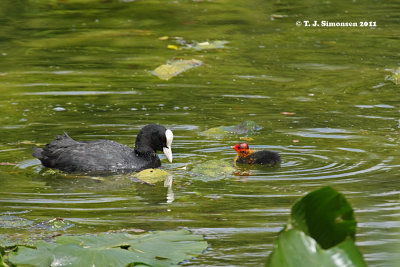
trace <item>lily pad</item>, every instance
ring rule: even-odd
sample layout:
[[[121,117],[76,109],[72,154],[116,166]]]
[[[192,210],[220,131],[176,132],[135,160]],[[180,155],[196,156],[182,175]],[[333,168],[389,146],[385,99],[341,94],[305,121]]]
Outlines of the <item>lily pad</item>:
[[[222,160],[211,160],[204,162],[195,166],[192,170],[192,175],[193,173],[192,179],[200,180],[205,181],[211,181],[220,180],[226,178],[227,176],[232,174],[235,170],[231,163],[226,162]]]
[[[267,266],[274,267],[286,266],[289,267],[317,267],[321,266],[336,267],[348,266],[349,267],[362,267],[366,266],[362,256],[355,244],[354,240],[356,229],[356,222],[354,217],[353,210],[342,194],[339,193],[330,187],[325,187],[308,194],[299,201],[292,207],[290,219],[286,227],[280,234],[277,240],[275,241],[273,250],[268,259]]]
[[[147,169],[135,174],[135,178],[145,183],[152,184],[163,181],[170,175],[167,171],[159,169]]]
[[[134,235],[122,233],[75,236],[62,236],[56,239],[56,243],[50,243],[41,241],[36,244],[35,248],[21,247],[16,252],[9,254],[9,260],[14,264],[41,266],[94,266],[99,267],[106,266],[123,267],[129,265],[160,266],[174,266],[180,262],[191,258],[202,253],[208,246],[201,235],[195,235],[186,230],[181,230],[177,231],[172,231],[156,232],[148,234]]]
[[[221,127],[213,127],[215,128],[211,128],[202,132],[201,134],[207,136],[207,137],[222,138],[230,134]]]
[[[169,80],[169,79],[178,75],[183,72],[195,67],[197,67],[202,65],[202,60],[192,59],[190,60],[177,60],[169,61],[165,64],[158,67],[153,71],[152,70],[152,74],[157,76],[158,77],[162,80]]]
[[[248,120],[244,120],[246,121],[243,121],[239,124],[235,126],[231,127],[225,127],[225,130],[231,133],[241,135],[243,134],[250,135],[254,134],[261,129],[263,128],[254,121]]]

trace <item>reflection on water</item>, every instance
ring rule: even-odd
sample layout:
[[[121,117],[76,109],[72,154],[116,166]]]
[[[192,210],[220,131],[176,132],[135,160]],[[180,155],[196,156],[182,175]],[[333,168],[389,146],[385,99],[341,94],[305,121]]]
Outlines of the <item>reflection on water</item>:
[[[173,176],[169,175],[171,176],[167,176],[164,182],[164,187],[168,188],[167,189],[166,203],[170,204],[171,203],[175,200],[174,193],[172,188]]]
[[[60,232],[70,234],[124,229],[169,230],[184,227],[205,235],[211,247],[206,253],[184,264],[188,266],[262,266],[272,247],[273,241],[288,219],[291,205],[303,195],[322,186],[330,185],[344,194],[354,208],[358,222],[357,242],[369,266],[386,266],[399,241],[399,208],[400,132],[398,127],[399,87],[389,78],[386,70],[398,68],[398,15],[393,11],[397,3],[370,1],[332,5],[328,2],[310,8],[304,4],[291,5],[259,0],[256,5],[239,5],[235,2],[189,1],[21,1],[3,0],[0,4],[2,19],[0,74],[0,214],[11,214],[36,223],[60,217],[73,222],[74,226]],[[79,140],[108,139],[133,146],[134,137],[142,126],[152,122],[163,124],[174,131],[174,163],[169,163],[161,156],[163,166],[171,175],[165,182],[152,186],[135,182],[127,176],[97,177],[80,177],[43,172],[38,161],[31,158],[31,146],[42,146],[57,134],[65,131]],[[238,168],[219,176],[194,176],[193,170],[210,160],[220,161],[233,167],[234,152],[230,147],[241,141],[244,135],[205,136],[200,133],[211,128],[237,124],[245,120],[253,120],[263,128],[252,136],[251,147],[276,151],[282,155],[282,164],[275,168],[256,167]],[[296,27],[294,19],[308,14],[329,16],[331,21],[343,19],[343,14],[353,14],[354,19],[380,18],[377,28],[349,29],[344,28],[316,29]],[[151,75],[150,71],[170,60],[194,58],[203,61],[203,65],[165,81]],[[211,50],[169,49],[178,36],[185,40],[228,41],[230,46]],[[29,229],[0,228],[0,234],[30,236]]]

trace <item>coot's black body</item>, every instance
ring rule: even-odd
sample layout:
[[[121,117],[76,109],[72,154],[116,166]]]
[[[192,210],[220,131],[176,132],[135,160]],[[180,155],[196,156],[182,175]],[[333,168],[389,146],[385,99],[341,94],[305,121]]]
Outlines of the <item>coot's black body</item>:
[[[260,151],[256,151],[245,157],[238,157],[236,161],[236,163],[249,164],[260,164],[269,165],[273,166],[281,162],[280,156],[278,153],[271,151],[266,150],[262,150]]]
[[[91,174],[95,173],[99,174],[135,172],[150,168],[155,168],[161,166],[161,162],[156,151],[164,151],[169,161],[173,162],[171,148],[173,135],[171,131],[160,125],[151,124],[142,128],[137,137],[134,150],[129,147],[111,140],[75,141],[65,133],[63,135],[59,135],[44,148],[33,148],[33,156],[39,159],[45,167],[58,169],[70,173],[80,173]]]

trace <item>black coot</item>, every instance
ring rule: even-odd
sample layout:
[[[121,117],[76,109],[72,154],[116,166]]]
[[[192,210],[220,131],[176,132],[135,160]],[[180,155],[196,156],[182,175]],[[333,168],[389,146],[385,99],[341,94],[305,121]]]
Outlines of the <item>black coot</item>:
[[[171,147],[173,139],[173,135],[172,131],[160,125],[154,124],[149,124],[141,129],[137,136],[134,149],[114,141],[106,140],[80,141],[75,141],[65,133],[62,135],[57,135],[55,140],[52,141],[43,148],[33,148],[33,156],[39,159],[45,167],[58,169],[70,173],[92,173],[105,174],[135,172],[150,168],[155,168],[162,165],[156,151],[163,151],[169,161],[172,162],[172,154]]]

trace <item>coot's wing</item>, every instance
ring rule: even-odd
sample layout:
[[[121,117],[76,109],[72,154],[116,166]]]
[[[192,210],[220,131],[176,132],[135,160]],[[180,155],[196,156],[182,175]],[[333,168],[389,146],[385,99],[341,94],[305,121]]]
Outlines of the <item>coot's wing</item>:
[[[135,171],[136,167],[140,167],[135,165],[135,160],[137,160],[133,149],[113,141],[105,140],[99,140],[83,142],[75,141],[66,134],[55,137],[57,138],[51,142],[43,149],[35,149],[33,155],[39,158],[44,166],[46,167],[59,169],[68,172],[96,172],[100,173],[105,172],[117,172],[126,170]]]

